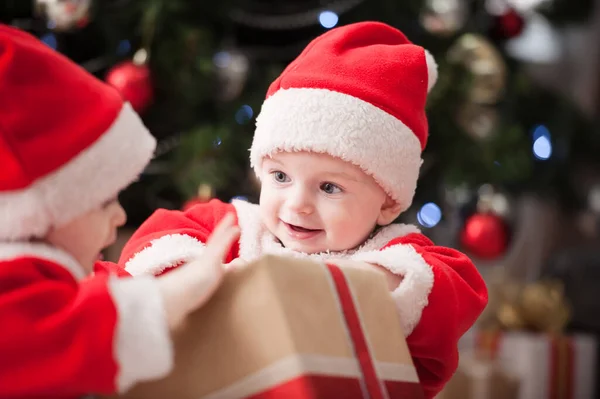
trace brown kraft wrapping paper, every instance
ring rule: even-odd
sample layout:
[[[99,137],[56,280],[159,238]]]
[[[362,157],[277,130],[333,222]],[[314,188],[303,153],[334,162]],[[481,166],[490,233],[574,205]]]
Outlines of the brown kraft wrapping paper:
[[[384,275],[375,269],[353,266],[347,262],[339,266],[298,259],[267,256],[243,268],[227,273],[224,283],[206,305],[191,315],[179,332],[174,335],[175,368],[165,379],[139,384],[118,398],[126,399],[151,399],[178,398],[183,399],[250,398],[254,399],[271,398],[422,398],[422,391],[406,343],[395,304],[389,293]]]

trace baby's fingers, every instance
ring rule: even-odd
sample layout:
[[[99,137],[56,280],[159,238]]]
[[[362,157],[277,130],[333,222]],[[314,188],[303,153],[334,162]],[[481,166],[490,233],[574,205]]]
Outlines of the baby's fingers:
[[[204,259],[221,263],[232,246],[239,236],[240,232],[239,227],[234,225],[234,218],[232,214],[228,214],[221,220],[208,240],[203,255]]]
[[[217,225],[208,239],[208,243],[212,242],[210,241],[216,239],[226,231],[232,227],[234,226],[234,216],[232,213],[228,213],[223,218]]]

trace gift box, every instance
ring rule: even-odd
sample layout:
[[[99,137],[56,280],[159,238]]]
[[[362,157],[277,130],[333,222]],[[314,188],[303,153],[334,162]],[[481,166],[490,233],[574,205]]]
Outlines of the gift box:
[[[513,399],[518,398],[520,385],[518,376],[510,374],[499,365],[497,361],[493,360],[486,356],[482,356],[473,351],[463,351],[460,355],[460,359],[458,369],[439,395],[435,399]]]
[[[479,330],[475,330],[468,333],[464,338],[461,346],[474,348],[480,353],[487,353],[498,362],[505,371],[513,373],[519,377],[520,387],[517,399],[594,399],[595,377],[597,364],[596,353],[596,340],[592,335],[578,334],[567,335],[563,334],[537,333],[513,331],[505,332],[495,332]]]
[[[139,384],[120,397],[129,399],[200,398],[373,398],[422,398],[423,394],[406,343],[395,304],[389,293],[384,275],[375,269],[326,264],[305,260],[267,256],[256,262],[227,274],[223,284],[207,304],[189,317],[181,331],[174,336],[175,352],[175,367],[171,374],[162,380]]]

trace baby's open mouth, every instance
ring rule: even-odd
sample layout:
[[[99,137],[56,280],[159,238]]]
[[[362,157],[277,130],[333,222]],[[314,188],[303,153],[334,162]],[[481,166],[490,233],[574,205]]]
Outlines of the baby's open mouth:
[[[283,222],[287,227],[289,230],[294,231],[297,233],[317,233],[323,231],[322,229],[311,229],[293,224],[285,222]]]
[[[295,225],[294,225],[287,223],[287,224],[290,228],[291,229],[298,232],[317,232],[321,230],[319,229],[310,229]]]
[[[297,225],[295,225],[285,222],[283,222],[287,230],[287,235],[294,240],[309,240],[321,235],[324,231],[321,229],[312,229]]]

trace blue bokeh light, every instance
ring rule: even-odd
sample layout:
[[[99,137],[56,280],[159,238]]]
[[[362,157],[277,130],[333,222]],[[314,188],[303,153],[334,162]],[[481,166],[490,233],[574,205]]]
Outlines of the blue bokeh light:
[[[244,124],[251,120],[253,116],[253,109],[248,105],[242,105],[238,110],[235,115],[235,119],[238,124]]]
[[[324,11],[319,14],[319,21],[321,25],[325,28],[329,29],[334,27],[338,24],[339,19],[338,15],[334,12],[330,11]]]
[[[230,53],[225,51],[221,51],[217,53],[216,53],[213,58],[213,62],[217,67],[222,68],[227,68],[231,62],[232,61],[232,57]]]
[[[50,47],[55,50],[57,49],[58,45],[57,39],[55,35],[51,33],[46,33],[48,34],[45,34],[40,38],[42,42],[49,46]]]
[[[541,137],[545,137],[549,139],[550,139],[550,132],[546,126],[542,125],[537,125],[533,130],[532,134],[532,138],[534,142]]]
[[[213,146],[216,148],[220,146],[222,143],[222,142],[221,138],[217,137],[213,142]]]
[[[417,214],[418,223],[427,228],[431,228],[435,226],[440,222],[442,217],[442,213],[440,208],[436,203],[430,202],[423,205]]]
[[[117,55],[122,56],[127,55],[131,50],[131,44],[129,40],[121,40],[118,45],[116,51]]]
[[[552,144],[551,135],[549,129],[545,126],[540,124],[534,127],[532,133],[532,151],[535,158],[539,160],[545,160],[549,159],[552,153]]]
[[[240,195],[239,196],[235,196],[231,198],[230,202],[233,202],[235,200],[248,201],[248,197]]]

